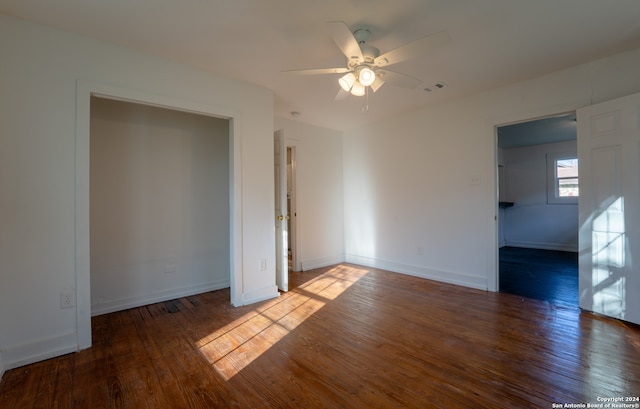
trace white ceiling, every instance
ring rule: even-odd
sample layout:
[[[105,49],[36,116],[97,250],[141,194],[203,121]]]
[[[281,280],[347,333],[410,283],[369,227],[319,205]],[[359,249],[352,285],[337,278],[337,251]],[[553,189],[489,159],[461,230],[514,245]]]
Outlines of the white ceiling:
[[[276,116],[290,117],[293,110],[301,113],[296,120],[336,129],[347,129],[418,107],[538,76],[557,70],[630,49],[640,48],[640,1],[636,0],[108,0],[0,0],[0,12],[95,38],[194,66],[224,76],[263,86],[274,91]],[[373,33],[369,41],[383,53],[411,41],[445,29],[453,39],[450,44],[428,54],[390,67],[395,70],[421,79],[425,83],[413,91],[385,85],[368,99],[369,112],[361,112],[366,98],[350,97],[344,101],[333,101],[338,89],[338,74],[308,77],[285,75],[283,70],[345,66],[345,59],[329,35],[325,24],[330,21],[343,21],[352,29],[366,27]],[[446,83],[448,87],[427,94],[423,89],[439,82]]]
[[[497,128],[498,147],[506,149],[575,140],[577,139],[577,126],[575,113],[569,113],[550,117],[503,126]]]

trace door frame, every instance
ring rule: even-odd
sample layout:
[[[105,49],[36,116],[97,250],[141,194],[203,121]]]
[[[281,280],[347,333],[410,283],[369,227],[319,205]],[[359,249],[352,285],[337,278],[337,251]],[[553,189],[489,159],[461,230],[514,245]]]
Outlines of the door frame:
[[[291,172],[287,174],[287,184],[291,186],[290,205],[288,209],[290,215],[289,234],[291,244],[292,262],[292,271],[301,271],[299,263],[298,250],[298,236],[297,199],[297,186],[296,181],[297,159],[297,149],[295,145],[286,144],[287,153],[291,152]]]
[[[240,112],[227,107],[204,104],[173,97],[164,96],[142,91],[83,80],[78,80],[76,84],[76,123],[75,146],[75,207],[74,211],[75,259],[76,324],[77,350],[88,348],[92,345],[91,336],[90,254],[90,222],[89,215],[90,201],[89,196],[90,182],[89,178],[90,164],[90,104],[91,96],[119,100],[225,119],[229,120],[229,136],[230,174],[229,178],[230,222],[230,276],[231,304],[237,306],[242,304],[242,212],[241,179],[242,159],[241,150],[242,142],[241,134],[242,124]]]
[[[535,110],[527,111],[505,115],[488,119],[486,122],[487,126],[487,132],[493,142],[491,154],[491,168],[493,185],[493,189],[489,189],[492,198],[488,200],[493,203],[490,213],[495,223],[490,224],[489,235],[492,239],[489,240],[490,245],[488,251],[488,262],[487,291],[499,292],[499,222],[498,218],[499,210],[498,147],[498,127],[540,119],[553,116],[565,114],[577,111],[579,108],[590,104],[590,100],[579,100],[563,104],[546,106]]]

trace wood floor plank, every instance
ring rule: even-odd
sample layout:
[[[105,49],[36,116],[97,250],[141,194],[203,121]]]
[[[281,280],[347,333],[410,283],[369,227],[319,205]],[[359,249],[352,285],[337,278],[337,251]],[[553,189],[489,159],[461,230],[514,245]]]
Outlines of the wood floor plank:
[[[640,392],[640,327],[580,311],[577,307],[508,294],[486,292],[358,266],[344,264],[290,275],[290,291],[273,300],[237,308],[229,306],[229,289],[201,294],[92,318],[93,347],[87,350],[8,371],[0,383],[0,408],[16,408],[313,408],[551,408],[553,403],[595,403],[598,396],[634,396]]]
[[[105,366],[104,349],[96,345],[94,337],[94,347],[76,353],[75,369],[72,389],[71,392],[75,408],[80,408],[105,409],[107,406],[107,385],[103,381],[105,378]],[[94,325],[94,333],[96,328]]]
[[[161,318],[165,323],[156,327],[154,333],[161,342],[159,348],[162,352],[163,359],[171,361],[170,369],[178,389],[186,399],[189,408],[227,407],[241,407],[235,398],[229,394],[223,381],[215,372],[203,356],[199,353],[196,341],[187,328],[199,323],[185,320],[185,314],[172,314]],[[206,304],[200,304],[202,308]]]
[[[31,409],[36,405],[36,401],[40,387],[40,382],[55,362],[54,360],[47,360],[30,365],[26,367],[20,368],[10,371],[14,382],[14,385],[9,384],[4,390],[4,379],[0,382],[0,386],[3,387],[1,396],[0,407],[5,407],[17,409]],[[20,390],[24,390],[26,393],[15,393]],[[12,386],[12,389],[7,389]],[[6,400],[6,407],[4,402]]]
[[[36,409],[48,408],[52,406],[50,402],[53,402],[54,391],[56,386],[57,367],[61,359],[57,359],[55,360],[47,360],[42,362],[43,367],[41,376],[39,380],[35,398],[32,407]]]

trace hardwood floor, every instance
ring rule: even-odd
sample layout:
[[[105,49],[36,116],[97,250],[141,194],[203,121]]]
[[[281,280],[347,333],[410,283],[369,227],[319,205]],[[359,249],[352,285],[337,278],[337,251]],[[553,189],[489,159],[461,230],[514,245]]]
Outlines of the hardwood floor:
[[[578,255],[574,252],[557,251],[511,247],[502,247],[499,252],[500,284],[500,291],[535,299],[552,302],[558,304],[566,304],[578,307]]]
[[[93,347],[87,350],[8,371],[0,383],[0,408],[331,408],[551,408],[553,403],[599,403],[597,399],[640,395],[640,329],[636,326],[582,312],[578,309],[506,294],[480,291],[352,265],[338,266],[290,275],[291,290],[277,299],[235,309],[229,306],[229,291],[223,290],[101,316],[93,318]]]

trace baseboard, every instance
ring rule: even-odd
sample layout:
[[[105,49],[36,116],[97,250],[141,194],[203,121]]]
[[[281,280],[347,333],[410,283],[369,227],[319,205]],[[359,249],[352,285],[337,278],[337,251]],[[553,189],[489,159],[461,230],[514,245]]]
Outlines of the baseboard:
[[[38,341],[33,343],[7,348],[3,350],[2,357],[4,364],[3,370],[7,370],[37,362],[78,351],[77,342],[77,336],[75,332]]]
[[[389,271],[441,282],[483,290],[487,290],[487,279],[483,277],[472,276],[464,274],[433,269],[415,266],[372,258],[346,254],[346,262],[374,268],[378,268]]]
[[[505,246],[513,247],[526,248],[545,250],[563,251],[570,252],[578,252],[578,244],[554,243],[547,243],[537,242],[523,241],[505,240]]]
[[[270,285],[259,289],[253,290],[243,293],[242,299],[243,301],[242,305],[248,305],[259,302],[274,298],[279,297],[278,287],[274,285]]]
[[[230,287],[230,282],[227,280],[223,280],[174,289],[150,294],[138,297],[132,297],[109,301],[92,305],[92,316],[96,316],[151,304],[202,293]]]
[[[345,262],[345,255],[345,254],[315,259],[303,260],[301,263],[302,271],[306,271],[338,264]]]

